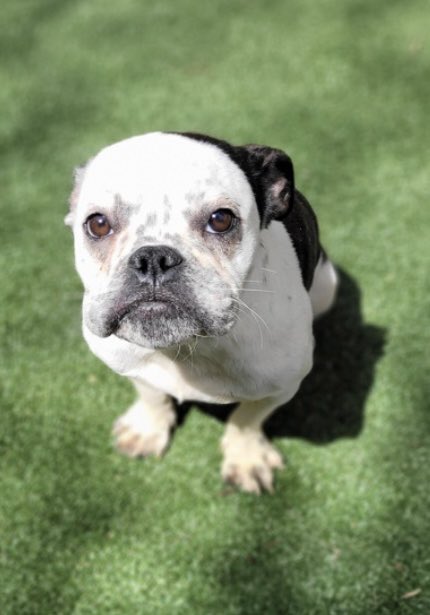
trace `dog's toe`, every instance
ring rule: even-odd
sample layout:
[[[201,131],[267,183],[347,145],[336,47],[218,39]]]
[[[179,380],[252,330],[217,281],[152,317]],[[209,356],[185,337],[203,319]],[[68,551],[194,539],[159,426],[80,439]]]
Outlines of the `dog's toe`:
[[[161,457],[168,447],[169,440],[169,436],[157,434],[152,436],[143,436],[140,434],[126,431],[120,436],[115,438],[115,446],[119,452],[129,457],[134,458],[152,456]]]
[[[222,446],[224,453],[224,460],[222,466],[222,476],[225,481],[234,485],[244,492],[259,494],[263,491],[273,493],[274,470],[283,468],[284,466],[281,455],[261,433],[251,432],[243,432],[239,430],[228,430],[222,442]]]
[[[264,491],[271,493],[273,492],[273,483],[274,477],[273,470],[267,465],[254,465],[236,464],[232,465],[227,462],[223,464],[222,475],[224,481],[235,486],[240,490],[247,493],[260,494]]]
[[[236,487],[245,492],[259,495],[261,492],[261,487],[257,477],[254,473],[245,471],[240,465],[225,463],[224,462],[222,470],[222,476],[224,481]]]

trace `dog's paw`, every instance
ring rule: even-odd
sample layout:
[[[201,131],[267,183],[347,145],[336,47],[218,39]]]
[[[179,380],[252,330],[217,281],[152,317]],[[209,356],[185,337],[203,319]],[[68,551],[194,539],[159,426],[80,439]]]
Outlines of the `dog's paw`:
[[[236,486],[241,490],[250,493],[259,494],[263,491],[273,492],[274,470],[283,468],[284,464],[280,454],[260,431],[249,429],[240,429],[233,425],[229,425],[222,440],[222,446],[224,457],[222,468],[222,476],[225,481]]]
[[[161,457],[166,451],[170,443],[172,428],[175,422],[175,415],[173,411],[168,412],[164,409],[158,414],[154,412],[149,413],[137,402],[124,414],[118,418],[113,427],[113,434],[117,450],[126,456],[134,458],[152,456]]]

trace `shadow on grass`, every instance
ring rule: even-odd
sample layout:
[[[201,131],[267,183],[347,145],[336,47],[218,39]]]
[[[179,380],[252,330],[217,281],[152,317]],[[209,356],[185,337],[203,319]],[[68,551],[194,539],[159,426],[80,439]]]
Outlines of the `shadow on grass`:
[[[293,400],[278,409],[268,420],[265,425],[265,431],[271,437],[298,437],[317,444],[325,444],[343,437],[356,437],[363,427],[365,403],[372,386],[377,362],[383,353],[385,341],[385,329],[364,323],[361,311],[361,294],[357,283],[345,271],[340,270],[340,283],[336,304],[330,312],[315,323],[314,329],[316,344],[313,369],[303,382],[299,391]],[[178,407],[179,422],[183,421],[192,406],[196,406],[204,412],[224,422],[234,407],[233,403],[225,406],[207,404],[185,403]]]

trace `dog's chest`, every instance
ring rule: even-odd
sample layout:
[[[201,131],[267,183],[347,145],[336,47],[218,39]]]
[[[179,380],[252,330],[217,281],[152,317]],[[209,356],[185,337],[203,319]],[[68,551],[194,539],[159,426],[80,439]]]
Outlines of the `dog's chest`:
[[[192,347],[174,361],[160,353],[155,353],[148,360],[136,367],[136,377],[141,378],[155,387],[174,397],[180,401],[189,400],[217,403],[229,403],[237,400],[238,393],[237,389],[239,382],[236,374],[230,374],[215,361],[206,361],[201,357],[193,356]]]
[[[129,343],[114,336],[107,338],[101,338],[92,334],[85,325],[83,329],[85,338],[92,351],[114,371],[133,380],[141,380],[154,387],[180,400],[192,400],[217,403],[228,403],[237,398],[237,389],[240,384],[236,374],[233,369],[228,369],[229,360],[220,363],[220,357],[216,360],[198,355],[192,347],[185,346],[177,356],[174,351],[169,354],[140,347]]]
[[[279,356],[275,365],[272,360],[272,353],[260,353],[259,360],[248,360],[254,355],[252,345],[246,353],[237,354],[226,352],[208,353],[210,354],[194,352],[192,347],[184,349],[182,354],[173,360],[162,353],[155,352],[145,360],[134,365],[133,369],[125,375],[131,377],[141,379],[155,388],[163,391],[181,401],[192,400],[210,403],[231,403],[246,399],[256,399],[277,396],[285,384],[296,379],[298,366],[287,352],[283,353],[282,360]]]

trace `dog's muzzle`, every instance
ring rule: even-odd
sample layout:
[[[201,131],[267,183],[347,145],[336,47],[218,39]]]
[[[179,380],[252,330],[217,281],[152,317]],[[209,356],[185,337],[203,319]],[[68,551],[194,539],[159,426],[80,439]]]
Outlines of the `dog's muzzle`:
[[[146,319],[175,318],[178,313],[177,301],[172,289],[177,287],[179,280],[183,263],[183,259],[180,253],[173,248],[163,245],[141,247],[130,256],[128,262],[129,284],[134,290],[128,298],[123,306],[117,306],[117,312],[113,320],[113,329],[117,329],[125,317],[132,313],[139,319]]]
[[[114,334],[121,338],[145,347],[164,348],[185,342],[194,336],[214,336],[223,335],[233,324],[236,314],[232,307],[233,303],[227,298],[221,309],[215,306],[203,307],[198,294],[203,291],[206,280],[202,279],[199,285],[193,278],[193,271],[189,263],[176,249],[166,245],[141,246],[129,256],[120,274],[121,282],[115,291],[99,298],[89,299],[86,314],[86,323],[90,330],[100,337],[107,337]]]
[[[122,289],[105,314],[104,321],[104,332],[109,335],[113,333],[126,339],[157,347],[169,345],[191,332],[190,326],[193,321],[193,306],[189,296],[189,290],[184,280],[185,262],[182,255],[174,248],[164,245],[142,246],[130,255],[127,261]],[[192,330],[196,327],[193,323]]]

